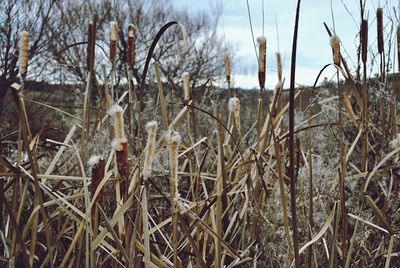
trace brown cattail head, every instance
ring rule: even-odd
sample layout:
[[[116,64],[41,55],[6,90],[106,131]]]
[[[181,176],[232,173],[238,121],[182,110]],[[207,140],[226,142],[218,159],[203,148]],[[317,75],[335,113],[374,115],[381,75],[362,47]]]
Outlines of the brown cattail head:
[[[330,42],[332,50],[333,58],[333,62],[335,65],[340,66],[341,59],[340,55],[340,40],[337,35],[333,35],[330,40]]]
[[[151,121],[146,124],[145,128],[146,128],[148,134],[146,147],[145,150],[145,154],[143,170],[143,177],[145,181],[151,176],[153,159],[156,145],[156,137],[157,127],[158,125],[156,121]]]
[[[94,43],[93,45],[94,37],[93,39],[94,33],[94,27],[92,23],[90,23],[88,29],[88,37],[87,54],[87,69],[90,70],[93,68],[93,63],[92,54],[93,56],[92,50],[94,47]]]
[[[117,23],[114,21],[113,20],[110,24],[110,61],[114,64],[115,62],[117,50],[117,36],[118,32],[117,27]]]
[[[133,24],[129,24],[128,29],[128,54],[127,58],[128,64],[129,66],[133,66],[135,63],[135,28]]]
[[[231,72],[231,67],[229,55],[227,52],[224,56],[224,62],[226,75],[226,79],[229,87],[230,84]]]
[[[362,20],[361,29],[361,50],[362,60],[364,64],[366,63],[367,59],[368,40],[368,21],[366,20]]]
[[[277,62],[278,78],[279,82],[282,82],[282,64],[281,53],[279,52],[276,53]]]
[[[379,53],[383,53],[384,47],[383,30],[383,13],[382,8],[378,8],[377,11],[377,15],[376,13],[377,19],[377,31],[378,47],[378,51]]]
[[[98,156],[93,156],[89,159],[88,163],[91,168],[92,172],[91,182],[89,186],[89,190],[91,194],[91,197],[94,198],[94,195],[96,191],[104,177],[105,173],[105,160]],[[92,222],[95,222],[95,213],[96,203],[101,203],[103,199],[103,188],[98,194],[95,200],[94,199],[94,204],[92,208],[91,213]]]
[[[19,62],[19,72],[22,77],[25,78],[27,74],[28,65],[29,51],[29,33],[25,31],[21,32],[20,41]]]
[[[91,168],[92,172],[91,184],[89,186],[89,190],[93,196],[100,183],[103,179],[105,174],[105,160],[98,156],[93,156],[89,159],[88,163]],[[100,192],[97,196],[95,202],[101,202],[102,198],[102,192]]]
[[[184,72],[182,76],[183,78],[184,96],[184,102],[187,103],[191,100],[190,93],[190,77],[188,72]]]
[[[260,37],[256,39],[259,45],[259,50],[258,69],[258,75],[260,88],[263,89],[265,88],[265,83],[266,63],[266,38],[264,37]]]
[[[175,206],[176,204],[177,206],[179,194],[178,189],[178,151],[179,145],[181,141],[181,137],[179,133],[174,131],[169,131],[166,135],[166,139],[168,144],[169,157],[170,165],[170,184],[171,198]]]

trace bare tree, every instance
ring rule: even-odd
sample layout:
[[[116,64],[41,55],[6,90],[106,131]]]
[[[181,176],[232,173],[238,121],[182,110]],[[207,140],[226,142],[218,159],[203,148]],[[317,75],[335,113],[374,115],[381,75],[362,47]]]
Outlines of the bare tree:
[[[49,71],[48,64],[50,58],[47,43],[47,37],[46,33],[53,24],[57,17],[55,13],[55,0],[49,0],[30,1],[14,0],[6,0],[2,2],[2,7],[0,11],[0,99],[4,96],[10,84],[17,79],[18,71],[18,46],[20,33],[23,31],[28,31],[30,36],[29,66],[28,78],[35,79],[43,77],[44,73]]]
[[[96,52],[97,73],[101,75],[100,63],[110,64],[107,58],[109,39],[109,21],[117,21],[119,30],[118,57],[116,64],[117,80],[125,77],[125,66],[127,51],[127,27],[132,22],[136,28],[135,42],[136,46],[136,63],[134,67],[134,77],[138,81],[142,72],[145,59],[151,43],[159,29],[168,22],[174,20],[179,22],[186,29],[188,43],[186,47],[182,46],[183,35],[179,27],[172,27],[163,36],[153,55],[153,59],[160,62],[161,70],[170,83],[174,85],[179,81],[182,73],[186,71],[190,73],[193,88],[203,80],[220,74],[223,61],[223,53],[227,48],[222,38],[218,36],[217,31],[218,20],[220,16],[220,9],[216,8],[212,15],[204,12],[191,15],[188,11],[175,9],[169,1],[161,0],[154,0],[148,1],[138,0],[125,3],[118,1],[89,1],[64,3],[57,5],[61,17],[51,30],[48,37],[52,44],[52,53],[56,62],[66,67],[65,75],[76,76],[77,81],[85,79],[86,73],[83,67],[86,55],[85,44],[88,25],[93,15],[97,13]],[[50,37],[58,32],[60,36],[56,39]]]

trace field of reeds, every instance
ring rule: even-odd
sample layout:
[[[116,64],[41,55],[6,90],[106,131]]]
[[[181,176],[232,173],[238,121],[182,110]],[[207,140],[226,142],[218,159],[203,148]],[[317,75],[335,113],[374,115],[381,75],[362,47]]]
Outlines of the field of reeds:
[[[127,85],[123,89],[114,87],[114,63],[118,54],[116,42],[119,29],[115,22],[110,22],[109,59],[112,69],[103,68],[102,81],[97,81],[93,69],[95,53],[95,20],[89,25],[87,48],[87,81],[78,116],[59,108],[41,104],[46,111],[62,115],[65,120],[64,129],[43,129],[36,133],[32,132],[27,106],[40,104],[40,100],[26,102],[25,95],[29,90],[25,80],[29,67],[29,33],[21,32],[20,51],[20,68],[21,82],[11,85],[12,104],[16,106],[18,131],[15,142],[6,143],[7,137],[0,138],[7,154],[0,155],[0,267],[298,267],[400,267],[399,225],[400,221],[400,137],[398,133],[397,95],[400,85],[399,76],[392,73],[400,70],[400,64],[388,71],[386,62],[400,62],[400,25],[396,30],[396,39],[387,44],[383,34],[382,9],[378,9],[376,15],[377,47],[368,44],[368,22],[365,18],[360,24],[360,70],[350,70],[342,56],[340,39],[326,27],[332,48],[332,63],[324,67],[337,69],[337,81],[328,88],[313,87],[295,88],[296,45],[299,9],[295,25],[289,91],[285,90],[280,52],[276,53],[279,82],[272,95],[265,92],[266,62],[266,37],[258,38],[260,96],[242,113],[240,95],[231,86],[231,63],[228,54],[220,64],[225,66],[228,97],[223,97],[211,79],[203,84],[208,96],[196,99],[190,84],[190,73],[183,73],[180,96],[167,96],[158,63],[152,61],[152,54],[163,33],[171,27],[182,27],[176,22],[168,23],[155,35],[138,85],[131,83],[132,71],[135,64],[135,33],[133,24],[128,29]],[[375,49],[381,62],[379,75],[375,78],[367,78],[368,57]],[[144,100],[145,91],[157,92],[151,108]],[[148,87],[148,69],[153,69],[157,87]],[[101,94],[97,104],[90,99],[94,88]],[[302,106],[300,100],[306,94],[307,100]],[[391,58],[395,48],[397,59]],[[393,52],[384,52],[390,46]]]

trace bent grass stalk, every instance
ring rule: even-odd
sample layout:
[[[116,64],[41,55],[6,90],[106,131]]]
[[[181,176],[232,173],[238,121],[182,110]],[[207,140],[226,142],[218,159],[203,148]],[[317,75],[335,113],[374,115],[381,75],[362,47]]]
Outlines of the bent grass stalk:
[[[172,221],[172,231],[173,253],[173,263],[174,267],[178,267],[178,229],[179,219],[178,215],[179,211],[179,205],[178,201],[179,197],[178,186],[178,151],[181,140],[181,137],[179,133],[171,130],[167,132],[166,138],[168,147],[170,168],[170,198],[172,206],[171,205]]]

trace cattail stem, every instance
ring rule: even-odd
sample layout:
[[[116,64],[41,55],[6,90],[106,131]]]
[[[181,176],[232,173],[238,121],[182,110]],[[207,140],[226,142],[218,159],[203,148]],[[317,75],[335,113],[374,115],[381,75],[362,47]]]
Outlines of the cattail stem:
[[[377,17],[377,35],[378,51],[380,55],[380,78],[383,83],[385,80],[385,65],[384,46],[383,27],[383,12],[382,8],[378,8],[377,11],[376,15]]]
[[[292,47],[291,62],[290,94],[289,95],[289,171],[290,183],[291,205],[292,218],[293,238],[294,253],[295,267],[298,268],[300,267],[299,245],[299,236],[297,224],[296,194],[295,167],[295,154],[294,145],[295,141],[294,132],[294,105],[295,85],[296,63],[297,41],[299,20],[300,10],[300,6],[301,0],[297,1],[296,17],[295,21],[293,43]]]
[[[164,130],[167,130],[168,128],[168,117],[167,108],[165,102],[163,85],[161,80],[161,76],[159,64],[160,63],[156,62],[154,64],[154,69],[156,76],[157,84],[159,92],[160,105],[162,118],[162,126]]]
[[[191,99],[190,90],[190,77],[188,72],[184,72],[182,76],[183,78],[184,97],[184,101],[186,105]]]
[[[229,54],[226,53],[224,56],[224,62],[226,77],[227,85],[228,83],[228,88],[230,92],[230,96],[232,97],[234,96],[231,87],[231,65],[230,61]]]
[[[361,171],[368,171],[368,98],[367,73],[367,59],[368,37],[368,20],[362,20],[361,29],[361,50],[363,65],[363,115],[362,120],[363,124],[363,133],[361,153]]]
[[[178,267],[178,238],[177,240],[178,232],[178,212],[179,214],[178,207],[179,206],[178,201],[179,196],[178,189],[178,149],[181,139],[179,132],[169,131],[166,138],[168,143],[169,158],[170,164],[170,195],[172,206],[172,214],[173,236],[173,261],[174,267]]]
[[[397,58],[398,68],[398,72],[400,72],[400,24],[397,28]]]

